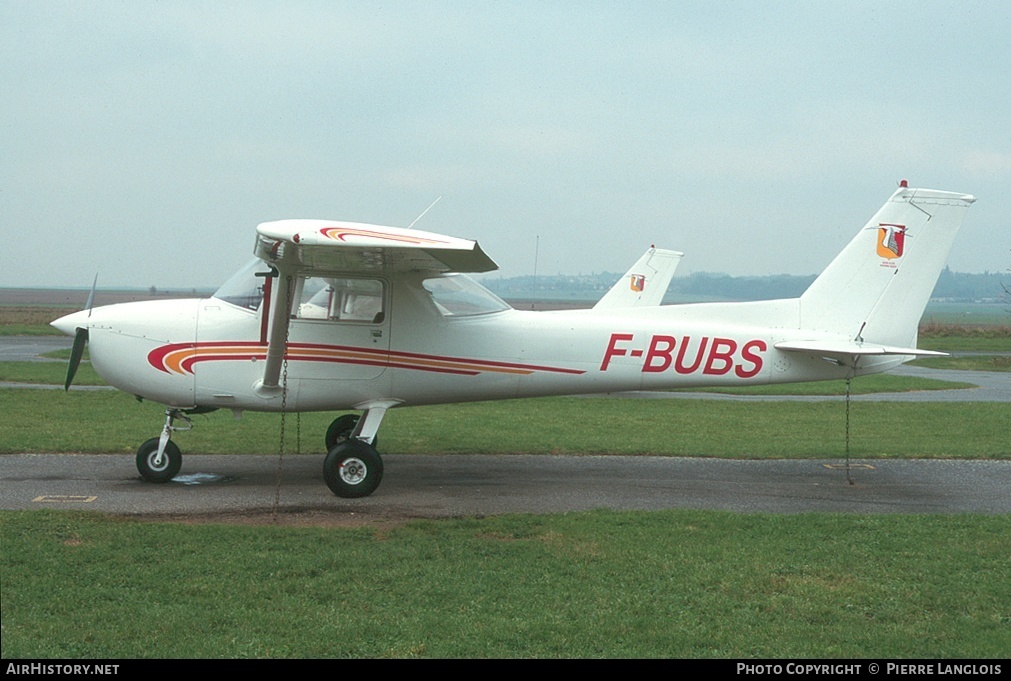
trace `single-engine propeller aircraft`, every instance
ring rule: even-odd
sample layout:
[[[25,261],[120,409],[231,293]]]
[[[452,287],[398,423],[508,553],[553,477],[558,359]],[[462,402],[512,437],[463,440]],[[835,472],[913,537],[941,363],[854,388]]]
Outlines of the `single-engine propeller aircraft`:
[[[466,275],[497,269],[476,242],[418,230],[323,220],[282,220],[258,225],[253,260],[209,298],[137,302],[90,309],[57,319],[52,325],[75,338],[67,382],[68,390],[86,341],[95,370],[113,387],[168,407],[161,434],[142,443],[137,454],[137,468],[147,481],[166,482],[179,473],[182,457],[171,436],[190,415],[220,409],[279,412],[358,410],[335,418],[325,435],[324,482],[339,497],[366,497],[380,485],[384,465],[374,445],[383,416],[393,407],[524,397],[839,379],[889,370],[917,356],[945,354],[916,349],[918,323],[973,195],[907,187],[906,181],[798,299],[749,302],[661,305],[681,253],[651,248],[592,310],[517,311]],[[823,239],[817,230],[806,230],[807,238]]]

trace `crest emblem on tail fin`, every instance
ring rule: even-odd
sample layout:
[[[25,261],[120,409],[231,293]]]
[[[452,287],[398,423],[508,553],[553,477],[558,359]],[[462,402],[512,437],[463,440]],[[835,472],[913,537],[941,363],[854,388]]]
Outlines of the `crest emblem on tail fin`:
[[[641,275],[633,274],[630,278],[630,287],[632,291],[637,292],[641,292],[644,290],[645,282],[645,276]]]
[[[900,258],[903,254],[906,226],[902,225],[881,223],[878,228],[877,253],[879,256],[890,260]]]

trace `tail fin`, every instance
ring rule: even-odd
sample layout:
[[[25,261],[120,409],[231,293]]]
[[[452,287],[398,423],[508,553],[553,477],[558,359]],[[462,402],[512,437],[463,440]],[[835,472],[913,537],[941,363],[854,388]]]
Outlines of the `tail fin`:
[[[651,307],[660,305],[683,253],[650,247],[628,271],[597,303],[593,309],[599,311],[610,311],[616,309],[626,309],[638,307]]]
[[[926,189],[907,188],[904,184],[873,217],[800,298],[801,328],[839,334],[859,343],[865,341],[915,349],[918,324],[967,209],[976,199],[970,195]]]

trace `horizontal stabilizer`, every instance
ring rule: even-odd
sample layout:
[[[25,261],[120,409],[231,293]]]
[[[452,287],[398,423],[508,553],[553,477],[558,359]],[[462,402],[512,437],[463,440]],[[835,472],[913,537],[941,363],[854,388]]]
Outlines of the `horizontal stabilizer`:
[[[658,249],[651,247],[632,267],[598,302],[593,309],[597,311],[606,311],[644,307],[654,307],[660,305],[683,253],[675,251]]]
[[[834,340],[832,341],[787,341],[774,344],[776,349],[787,351],[815,353],[826,355],[857,356],[873,355],[877,356],[890,355],[913,356],[947,356],[947,353],[911,348],[906,348],[869,343],[862,343],[854,341]]]

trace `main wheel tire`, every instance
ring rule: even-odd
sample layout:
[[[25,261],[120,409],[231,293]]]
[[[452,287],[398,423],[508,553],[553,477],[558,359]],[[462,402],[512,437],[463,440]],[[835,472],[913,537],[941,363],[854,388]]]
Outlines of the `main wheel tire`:
[[[354,414],[345,414],[338,417],[331,423],[326,432],[325,439],[325,444],[327,453],[335,446],[340,443],[347,441],[361,416]]]
[[[137,451],[136,462],[138,470],[143,478],[149,482],[156,483],[164,483],[169,481],[177,475],[181,467],[182,459],[181,451],[175,443],[169,440],[166,444],[163,460],[160,465],[155,465],[160,438],[156,437],[144,442]]]
[[[323,470],[324,480],[329,488],[336,496],[344,498],[358,498],[370,495],[379,485],[382,479],[384,469],[382,459],[374,447],[363,441],[355,439],[349,439],[334,446],[325,457]]]
[[[325,446],[328,453],[333,447],[350,439],[352,433],[361,417],[356,414],[346,414],[336,418],[330,425],[327,430],[325,437]],[[372,443],[375,449],[378,440],[375,436]]]

